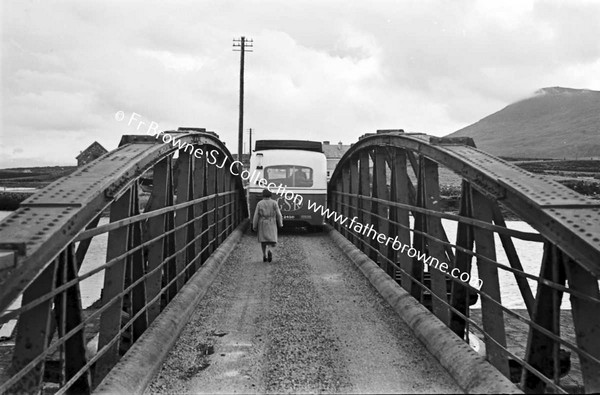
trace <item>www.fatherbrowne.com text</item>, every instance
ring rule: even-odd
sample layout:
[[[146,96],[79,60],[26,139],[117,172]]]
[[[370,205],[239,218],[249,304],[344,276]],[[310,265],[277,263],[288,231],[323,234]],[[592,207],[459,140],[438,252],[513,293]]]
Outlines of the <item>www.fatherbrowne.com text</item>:
[[[378,242],[387,246],[391,244],[392,249],[405,253],[411,258],[417,258],[417,260],[454,278],[457,278],[468,284],[471,278],[470,273],[462,272],[457,268],[453,268],[448,272],[449,266],[447,262],[441,262],[434,257],[428,256],[424,253],[407,244],[403,244],[396,236],[393,238],[382,233],[377,232],[372,224],[365,225],[357,221],[358,217],[352,217],[348,223],[349,218],[312,201],[308,200],[308,208],[314,212],[324,216],[346,227],[363,236],[370,237]],[[477,279],[477,288],[480,289],[484,282],[480,279]]]
[[[425,264],[465,283],[469,283],[471,277],[469,273],[462,272],[457,268],[449,269],[448,263],[440,261],[400,241],[397,236],[393,238],[377,231],[372,224],[363,224],[357,221],[358,217],[349,218],[312,201],[307,199],[308,208],[314,212],[347,227],[356,233],[373,239],[381,244],[390,245],[395,250],[406,254],[411,258],[415,258]],[[171,144],[181,150],[185,151],[189,149],[189,154],[199,159],[206,155],[207,163],[214,165],[218,168],[222,168],[227,164],[228,157],[216,149],[206,152],[200,147],[184,142],[167,132],[159,132],[158,123],[150,122],[145,134],[151,135],[167,144]],[[239,176],[250,183],[269,190],[273,193],[293,202],[295,207],[302,207],[304,199],[300,194],[287,190],[286,185],[278,185],[263,178],[260,172],[255,170],[251,173],[247,170],[239,171],[242,167],[242,163],[238,160],[230,162],[229,169],[232,175]],[[143,125],[147,124],[141,120],[141,114],[132,113],[128,123],[128,127],[134,122],[138,122],[136,131]],[[116,121],[122,121],[125,117],[123,110],[115,114]],[[477,279],[477,288],[481,289],[483,283],[482,279]],[[219,158],[223,158],[221,163]]]

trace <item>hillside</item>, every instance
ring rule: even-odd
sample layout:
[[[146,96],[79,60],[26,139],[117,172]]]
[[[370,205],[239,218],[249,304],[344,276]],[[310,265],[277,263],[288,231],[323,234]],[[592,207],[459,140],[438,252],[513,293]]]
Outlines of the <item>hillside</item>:
[[[474,138],[477,147],[498,156],[518,158],[600,158],[600,91],[553,87],[538,90],[533,96],[509,105],[503,109],[449,135],[448,137],[470,136]]]

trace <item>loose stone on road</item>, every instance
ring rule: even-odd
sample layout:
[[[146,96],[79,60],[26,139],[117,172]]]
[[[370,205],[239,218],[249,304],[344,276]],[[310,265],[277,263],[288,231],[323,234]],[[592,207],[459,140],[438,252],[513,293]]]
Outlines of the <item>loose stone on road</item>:
[[[254,234],[248,232],[224,264],[219,275],[197,308],[157,376],[148,389],[147,393],[280,393],[313,392],[338,393],[455,393],[461,391],[455,382],[412,334],[407,326],[325,233],[313,234],[298,231],[281,234],[272,263],[263,263],[259,245]]]

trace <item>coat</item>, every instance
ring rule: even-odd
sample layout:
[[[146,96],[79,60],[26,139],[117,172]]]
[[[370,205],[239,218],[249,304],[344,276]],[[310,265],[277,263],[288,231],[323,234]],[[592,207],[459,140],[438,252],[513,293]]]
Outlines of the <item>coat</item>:
[[[277,243],[277,225],[278,223],[283,226],[282,216],[277,202],[269,198],[270,199],[263,199],[257,203],[253,219],[253,228],[258,231],[258,241],[261,242]]]

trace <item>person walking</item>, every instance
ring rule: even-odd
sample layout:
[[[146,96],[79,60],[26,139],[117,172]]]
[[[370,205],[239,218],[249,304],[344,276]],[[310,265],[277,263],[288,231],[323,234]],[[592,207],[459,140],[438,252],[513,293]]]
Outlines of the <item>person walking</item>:
[[[277,242],[277,226],[283,227],[283,219],[278,205],[276,201],[271,199],[272,193],[268,189],[264,189],[262,192],[263,199],[257,203],[253,218],[253,230],[258,232],[258,240],[261,244],[263,256],[263,262],[272,262],[272,253],[271,248],[275,246]]]

